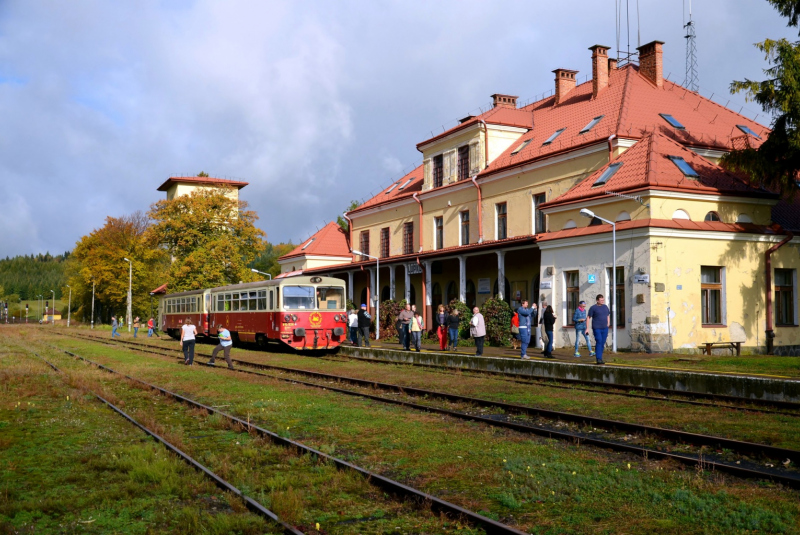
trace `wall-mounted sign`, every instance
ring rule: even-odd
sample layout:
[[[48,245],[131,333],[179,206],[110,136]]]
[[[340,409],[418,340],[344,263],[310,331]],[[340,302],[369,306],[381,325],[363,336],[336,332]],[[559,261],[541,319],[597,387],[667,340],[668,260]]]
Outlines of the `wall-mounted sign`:
[[[649,274],[636,274],[635,273],[633,282],[636,283],[649,284]]]
[[[540,283],[540,289],[552,289],[552,281],[543,281],[541,282]]]
[[[677,285],[676,289],[678,290],[682,290],[682,285]]]
[[[491,278],[478,278],[478,294],[491,294]]]
[[[588,283],[592,284],[596,283],[596,275],[592,274],[589,274],[588,277]]]
[[[422,274],[422,266],[418,264],[414,263],[408,263],[410,264],[406,264],[406,269],[408,273],[408,274],[413,275],[418,274]]]

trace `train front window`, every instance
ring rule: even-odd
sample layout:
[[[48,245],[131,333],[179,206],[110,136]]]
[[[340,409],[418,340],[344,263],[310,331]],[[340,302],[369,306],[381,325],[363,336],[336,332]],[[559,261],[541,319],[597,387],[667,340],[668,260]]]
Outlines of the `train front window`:
[[[312,286],[284,286],[283,304],[285,309],[315,309],[315,288]]]
[[[344,296],[344,289],[340,287],[317,287],[318,308],[322,310],[329,309],[335,309],[339,310],[344,309],[345,305]]]

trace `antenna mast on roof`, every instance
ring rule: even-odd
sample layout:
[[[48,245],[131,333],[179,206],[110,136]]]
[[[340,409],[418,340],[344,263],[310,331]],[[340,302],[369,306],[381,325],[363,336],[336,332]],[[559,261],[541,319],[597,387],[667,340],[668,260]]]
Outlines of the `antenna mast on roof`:
[[[696,36],[694,23],[692,19],[692,15],[691,0],[689,0],[689,20],[684,25],[686,32],[685,38],[686,40],[686,53],[685,66],[686,72],[683,86],[695,92],[699,90],[697,61],[696,54]],[[684,1],[685,8],[685,0]]]

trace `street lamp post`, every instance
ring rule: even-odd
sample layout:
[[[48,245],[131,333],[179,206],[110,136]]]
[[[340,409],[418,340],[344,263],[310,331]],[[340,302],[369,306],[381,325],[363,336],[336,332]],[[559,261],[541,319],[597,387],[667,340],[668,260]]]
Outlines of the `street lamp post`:
[[[91,329],[95,328],[94,327],[94,313],[95,291],[95,282],[93,279],[92,284],[92,297],[91,318]]]
[[[616,244],[616,227],[615,223],[611,221],[598,216],[590,210],[585,208],[580,211],[581,215],[590,219],[596,218],[612,226],[612,273],[609,282],[609,297],[611,301],[611,305],[610,309],[612,317],[612,352],[617,353],[617,328],[616,301],[616,269],[617,265]]]
[[[53,296],[53,302],[54,302],[52,307],[53,317],[53,326],[55,326],[55,294],[54,290],[50,290]]]
[[[70,325],[71,311],[71,287],[72,286],[68,285],[67,286],[69,289],[68,311],[68,321],[67,326],[69,327]]]
[[[129,287],[127,297],[127,314],[128,332],[131,332],[132,316],[132,261],[126,258],[123,259],[129,263]]]
[[[379,340],[380,334],[379,311],[380,302],[379,297],[380,293],[379,272],[379,258],[356,250],[350,251],[354,254],[363,256],[377,260],[376,261],[376,289],[374,298],[376,305],[376,340]]]
[[[40,319],[40,323],[42,318],[41,313],[41,301],[42,295],[40,294],[38,295],[37,296],[37,314]]]
[[[261,274],[265,276],[269,277],[269,280],[272,280],[272,275],[269,273],[267,273],[251,268],[251,271],[255,273]]]

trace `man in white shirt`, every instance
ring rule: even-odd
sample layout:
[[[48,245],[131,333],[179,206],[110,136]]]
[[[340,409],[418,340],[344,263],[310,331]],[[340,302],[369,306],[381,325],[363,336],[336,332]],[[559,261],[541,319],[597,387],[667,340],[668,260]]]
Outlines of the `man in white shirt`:
[[[354,346],[358,346],[358,316],[355,309],[351,309],[348,316],[348,320],[350,339]]]
[[[220,343],[216,346],[212,352],[211,358],[208,363],[208,365],[214,365],[216,355],[219,351],[223,351],[223,354],[229,369],[233,369],[233,368],[230,356],[230,352],[232,345],[232,338],[230,333],[221,323],[218,327],[218,336]]]

